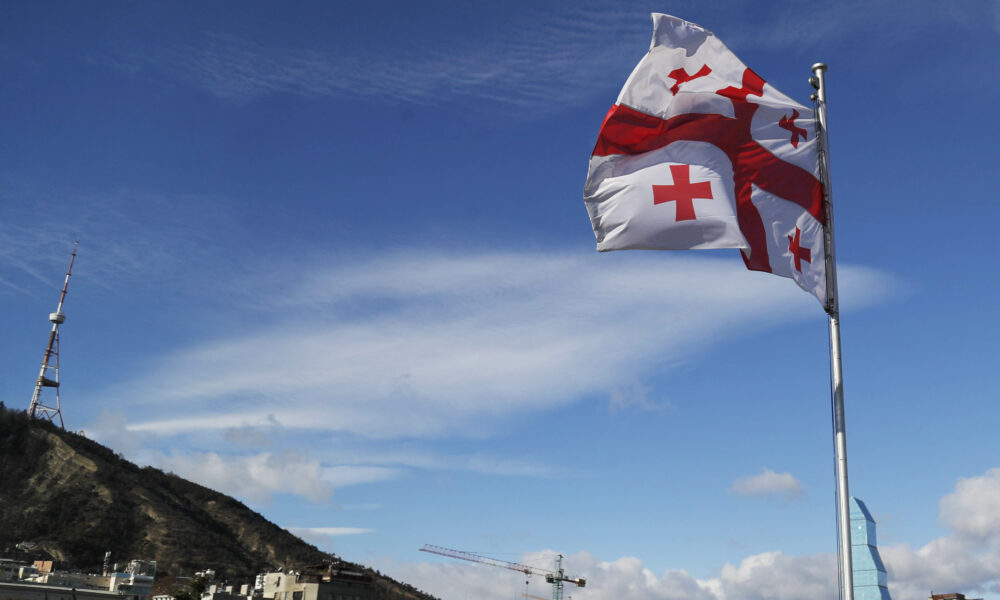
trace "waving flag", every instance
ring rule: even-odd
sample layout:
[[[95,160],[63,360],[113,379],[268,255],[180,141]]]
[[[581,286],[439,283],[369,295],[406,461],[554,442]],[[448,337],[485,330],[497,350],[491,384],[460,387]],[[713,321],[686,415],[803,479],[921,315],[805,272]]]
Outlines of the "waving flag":
[[[779,92],[741,62],[715,35],[699,26],[668,15],[653,14],[654,32],[650,50],[635,68],[603,122],[590,162],[584,197],[600,250],[740,248],[747,268],[793,278],[798,285],[826,304],[823,189],[819,177],[818,145],[812,111]]]

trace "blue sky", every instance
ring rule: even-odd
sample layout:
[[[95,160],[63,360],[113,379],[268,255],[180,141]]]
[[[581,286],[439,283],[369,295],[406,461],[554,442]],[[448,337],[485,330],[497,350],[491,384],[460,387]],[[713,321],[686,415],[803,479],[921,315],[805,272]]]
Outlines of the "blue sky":
[[[432,557],[416,550],[426,542],[549,567],[555,551],[567,555],[566,571],[590,579],[574,598],[833,598],[836,574],[826,319],[817,302],[788,280],[745,271],[735,252],[597,254],[580,192],[599,124],[628,74],[649,45],[651,10],[673,14],[709,28],[770,84],[806,104],[811,64],[828,62],[831,141],[841,287],[851,489],[874,513],[896,600],[949,591],[1000,599],[1000,465],[994,435],[1000,412],[993,372],[997,365],[996,151],[1000,4],[970,1],[861,3],[577,3],[4,3],[0,31],[0,301],[4,310],[0,400],[26,409],[73,240],[81,240],[61,335],[64,421],[141,464],[155,465],[236,496],[275,522],[350,560],[369,564],[443,598],[511,598],[525,591],[520,574]],[[547,597],[547,584],[536,578],[528,593]]]

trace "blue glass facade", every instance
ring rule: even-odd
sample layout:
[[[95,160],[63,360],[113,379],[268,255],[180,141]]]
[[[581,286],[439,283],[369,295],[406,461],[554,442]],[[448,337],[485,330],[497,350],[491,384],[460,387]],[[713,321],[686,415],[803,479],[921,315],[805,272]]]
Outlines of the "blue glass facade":
[[[854,600],[891,600],[887,587],[887,574],[877,548],[876,530],[873,518],[863,502],[852,497],[850,501],[850,519],[852,554],[852,567],[854,582]]]

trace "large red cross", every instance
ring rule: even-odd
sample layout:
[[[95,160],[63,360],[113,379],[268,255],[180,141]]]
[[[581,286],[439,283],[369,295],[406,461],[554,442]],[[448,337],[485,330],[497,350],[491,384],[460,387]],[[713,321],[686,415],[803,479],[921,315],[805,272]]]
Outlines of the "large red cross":
[[[808,248],[800,246],[801,230],[796,226],[794,237],[788,234],[789,244],[788,250],[792,253],[796,270],[800,272],[802,271],[801,264],[801,260],[811,264],[811,250]]]
[[[791,137],[790,142],[794,148],[797,148],[801,134],[802,139],[807,139],[807,131],[803,128],[797,126],[793,123],[799,116],[797,109],[793,109],[793,112],[790,118],[787,116],[783,116],[779,121],[778,126],[791,132]]]
[[[694,183],[690,183],[690,165],[669,165],[674,185],[652,185],[654,205],[672,201],[676,202],[676,222],[696,219],[693,203],[693,199],[712,199],[711,183],[707,181]]]
[[[669,89],[674,96],[678,93],[680,85],[688,81],[698,78],[706,76],[711,73],[711,68],[704,64],[703,65],[700,70],[690,76],[684,68],[679,68],[672,71],[667,76],[675,80],[675,84]]]

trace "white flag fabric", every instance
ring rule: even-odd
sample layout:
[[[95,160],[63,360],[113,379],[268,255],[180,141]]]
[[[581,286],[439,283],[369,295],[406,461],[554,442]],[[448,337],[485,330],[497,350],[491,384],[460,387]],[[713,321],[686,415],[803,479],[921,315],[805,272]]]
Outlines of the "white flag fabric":
[[[748,268],[788,277],[826,304],[823,189],[820,180],[814,112],[776,90],[741,62],[713,33],[699,26],[668,15],[653,14],[654,30],[651,48],[635,68],[603,123],[590,162],[584,197],[600,250],[739,248]]]

